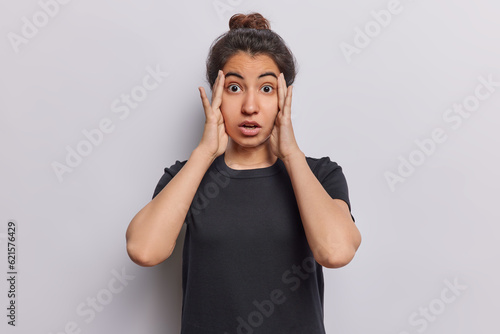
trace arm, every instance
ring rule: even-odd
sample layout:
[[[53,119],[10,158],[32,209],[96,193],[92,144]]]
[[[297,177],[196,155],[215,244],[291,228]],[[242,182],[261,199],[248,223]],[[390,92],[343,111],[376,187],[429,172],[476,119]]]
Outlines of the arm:
[[[130,223],[126,233],[127,251],[131,259],[136,263],[142,266],[153,266],[162,262],[170,256],[174,248],[179,234],[197,189],[203,177],[213,160],[198,149],[195,149],[186,163],[162,190],[158,195],[136,214]]]
[[[329,268],[338,268],[344,266],[350,262],[359,246],[361,241],[360,233],[352,219],[347,203],[340,199],[331,198],[311,170],[302,152],[298,152],[288,157],[284,162],[291,180],[307,239],[316,261],[323,266]]]
[[[224,120],[220,108],[224,79],[223,73],[219,70],[219,75],[214,85],[214,92],[211,104],[203,88],[199,88],[206,118],[203,135],[199,145],[192,153],[185,165],[180,170],[160,192],[157,196],[135,215],[129,225],[126,233],[127,249],[130,258],[136,263],[142,266],[153,266],[162,262],[172,254],[176,241],[196,192],[204,175],[214,160],[224,152],[227,146],[228,138],[224,124]]]
[[[347,203],[339,199],[332,199],[312,172],[303,153],[299,148],[295,139],[291,119],[292,86],[287,88],[283,73],[281,73],[278,82],[278,104],[279,108],[271,138],[271,149],[284,163],[291,180],[308,243],[316,261],[324,267],[333,268],[339,268],[349,263],[352,259],[361,242],[361,236],[351,217]]]

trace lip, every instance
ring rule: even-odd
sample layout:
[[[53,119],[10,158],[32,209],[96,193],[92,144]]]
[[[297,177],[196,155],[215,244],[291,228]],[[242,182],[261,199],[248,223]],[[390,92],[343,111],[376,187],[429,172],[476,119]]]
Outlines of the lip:
[[[260,132],[261,128],[261,127],[257,122],[253,121],[248,121],[248,120],[239,124],[239,126],[238,126],[242,134],[246,136],[255,136]],[[244,125],[253,125],[256,127],[252,129],[248,128],[245,128]]]
[[[245,125],[254,125],[260,128],[261,126],[257,122],[253,121],[245,120],[245,121],[239,124],[238,126],[241,127]]]

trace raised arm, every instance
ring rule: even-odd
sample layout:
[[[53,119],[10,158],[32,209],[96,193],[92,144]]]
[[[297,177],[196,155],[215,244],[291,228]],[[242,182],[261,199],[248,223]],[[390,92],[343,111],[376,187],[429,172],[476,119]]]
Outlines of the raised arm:
[[[140,266],[154,266],[164,261],[172,254],[176,241],[196,192],[204,175],[214,160],[226,150],[228,138],[224,125],[224,121],[220,109],[221,99],[224,81],[224,76],[221,71],[214,85],[212,103],[210,103],[203,88],[199,88],[206,118],[203,135],[199,145],[192,153],[185,165],[180,170],[160,192],[160,193],[135,215],[129,225],[126,233],[127,251],[130,258]]]
[[[285,160],[285,165],[289,174],[297,201],[306,236],[310,247],[317,262],[326,268],[338,268],[347,265],[353,258],[361,242],[361,235],[352,219],[347,203],[340,199],[332,199],[312,172],[303,153],[299,152]]]
[[[127,251],[131,259],[136,263],[142,266],[153,266],[162,262],[170,256],[175,246],[176,241],[186,217],[188,210],[200,183],[211,162],[207,155],[195,149],[186,163],[162,190],[158,195],[136,214],[130,223],[126,233]]]
[[[283,160],[291,180],[308,243],[317,262],[326,268],[338,268],[346,265],[351,261],[361,242],[361,236],[352,219],[347,203],[340,199],[333,199],[326,191],[311,170],[304,154],[299,148],[295,139],[291,119],[292,86],[287,87],[283,74],[280,74],[278,85],[279,110],[271,138],[271,147],[274,153]]]

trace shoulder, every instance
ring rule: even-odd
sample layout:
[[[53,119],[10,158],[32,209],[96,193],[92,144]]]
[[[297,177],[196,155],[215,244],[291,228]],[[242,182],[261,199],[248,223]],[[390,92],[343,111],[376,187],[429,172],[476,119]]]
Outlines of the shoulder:
[[[156,196],[181,169],[186,163],[188,161],[186,160],[183,161],[177,160],[174,164],[169,167],[165,167],[164,169],[164,173],[161,177],[156,186],[152,198],[156,197]]]
[[[319,158],[305,157],[313,173],[330,196],[335,199],[340,199],[347,203],[349,210],[351,210],[351,206],[349,198],[349,191],[347,181],[341,166],[337,162],[333,161],[328,156]],[[351,216],[355,222],[354,217]]]
[[[164,173],[167,173],[171,175],[172,177],[180,171],[182,167],[186,164],[187,160],[182,161],[178,160],[176,160],[174,164],[169,167],[165,167],[164,169]]]
[[[342,168],[337,162],[333,161],[327,156],[319,158],[311,157],[306,156],[306,160],[312,171],[315,176],[321,181],[329,174],[333,172],[338,173],[342,173]]]

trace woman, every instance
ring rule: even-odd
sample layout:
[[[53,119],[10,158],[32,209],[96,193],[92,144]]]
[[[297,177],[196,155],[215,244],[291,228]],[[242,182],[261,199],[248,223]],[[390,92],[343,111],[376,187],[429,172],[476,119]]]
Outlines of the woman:
[[[236,14],[229,21],[230,31],[220,36],[212,45],[207,61],[207,76],[212,92],[211,103],[203,88],[199,88],[206,119],[202,139],[186,161],[178,161],[166,170],[155,190],[152,200],[132,220],[127,231],[127,251],[133,262],[143,266],[155,266],[171,255],[183,223],[187,224],[183,254],[183,288],[182,333],[288,333],[325,334],[323,319],[323,282],[322,267],[339,268],[350,262],[359,246],[361,238],[350,211],[347,184],[340,166],[326,158],[308,158],[299,148],[294,136],[291,120],[292,84],[295,77],[295,59],[280,37],[270,29],[269,22],[258,13],[248,15]]]

